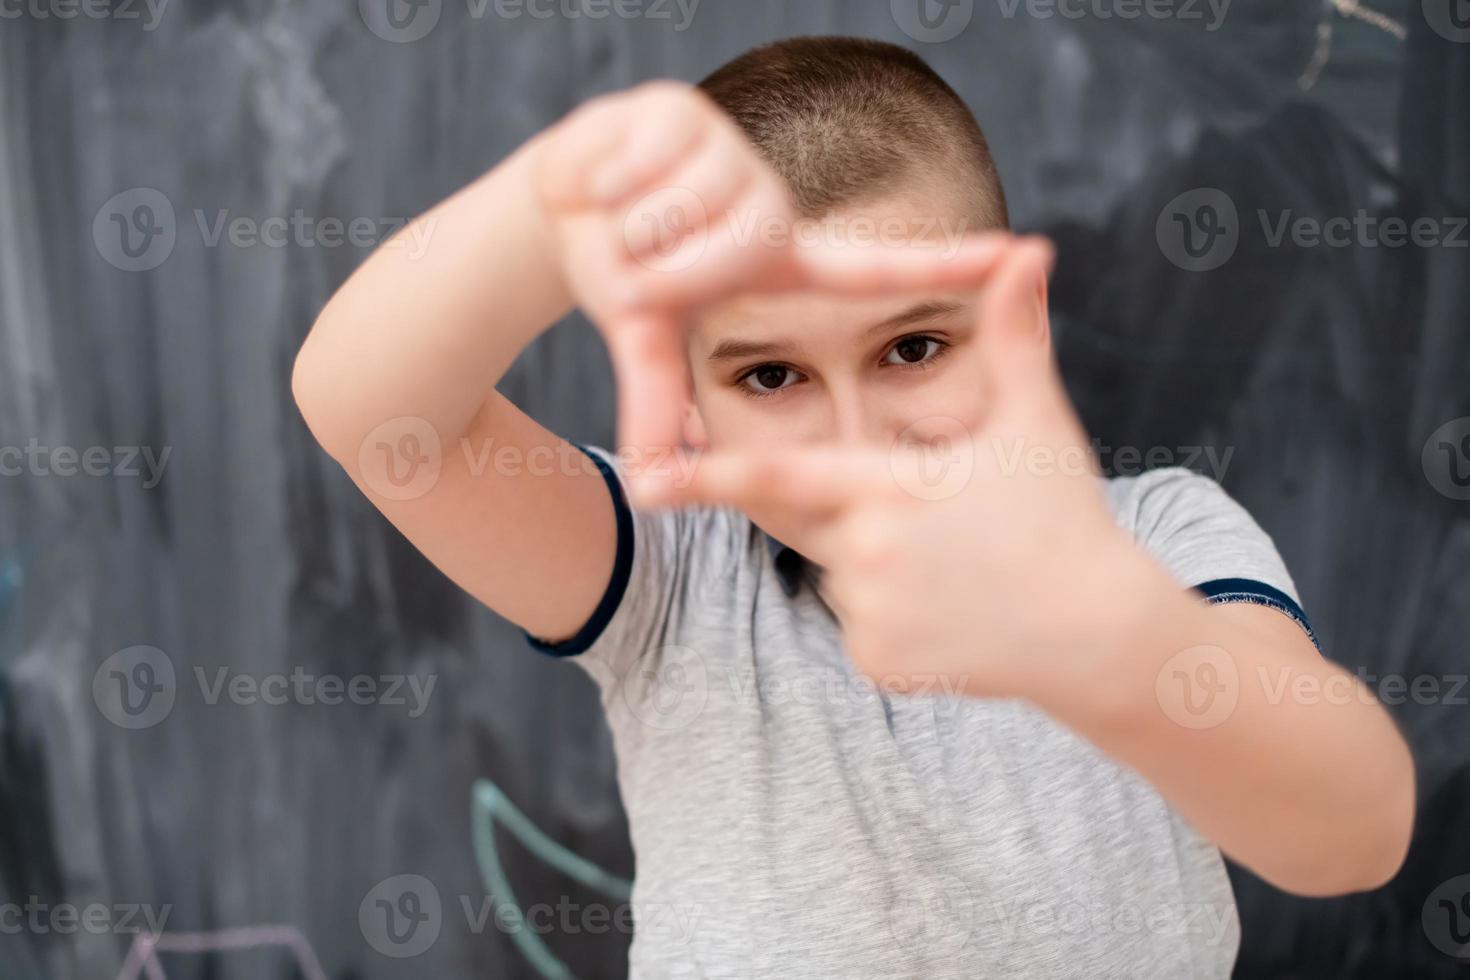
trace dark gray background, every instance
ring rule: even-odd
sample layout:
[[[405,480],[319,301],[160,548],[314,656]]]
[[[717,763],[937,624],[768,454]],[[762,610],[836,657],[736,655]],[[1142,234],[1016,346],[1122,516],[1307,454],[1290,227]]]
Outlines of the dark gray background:
[[[1377,26],[1308,0],[1236,0],[1216,31],[1205,17],[1067,18],[980,0],[963,32],[938,44],[904,35],[887,0],[702,0],[686,30],[674,18],[471,15],[466,0],[443,0],[428,36],[400,44],[375,35],[355,3],[173,0],[151,29],[146,8],[116,4],[68,21],[11,0],[0,36],[0,446],[143,446],[171,452],[162,481],[49,473],[0,477],[0,902],[168,906],[170,931],[288,922],[306,935],[331,978],[534,976],[500,929],[472,929],[459,904],[483,898],[470,846],[470,783],[488,775],[556,839],[627,877],[634,869],[595,689],[575,668],[533,654],[514,629],[463,597],[381,520],[310,438],[289,397],[291,359],[320,306],[366,253],[356,248],[208,245],[194,215],[408,218],[464,184],[584,98],[658,75],[694,80],[755,42],[802,33],[855,33],[918,49],[969,101],[992,139],[1018,227],[1051,233],[1062,248],[1053,300],[1062,364],[1087,423],[1106,445],[1233,451],[1223,482],[1277,539],[1330,656],[1351,668],[1433,681],[1440,692],[1393,707],[1417,751],[1421,818],[1406,870],[1382,891],[1329,902],[1294,899],[1235,871],[1244,926],[1240,976],[1456,976],[1430,893],[1469,868],[1470,689],[1448,697],[1470,660],[1470,505],[1458,499],[1448,456],[1426,470],[1420,456],[1435,429],[1470,415],[1470,249],[1270,246],[1255,215],[1454,217],[1470,210],[1470,45],[1444,28],[1450,7],[1373,0],[1394,23]],[[502,388],[543,422],[570,438],[609,444],[613,387],[600,341],[579,318],[552,331],[520,360]],[[192,670],[436,677],[428,712],[410,719],[402,706],[207,704]],[[429,878],[445,905],[438,940],[416,959],[392,959],[372,949],[358,923],[359,904],[377,882],[403,873]],[[112,724],[93,698],[93,677],[111,655],[138,644],[163,650],[178,674],[176,702],[166,719],[137,731]],[[26,928],[0,936],[4,977],[116,977],[130,936]],[[1213,272],[1181,270],[1155,228],[1180,193],[1221,190],[1238,209],[1236,253]],[[175,245],[156,269],[124,271],[107,239],[109,199],[133,188],[155,188],[174,210]],[[294,977],[288,955],[247,952],[166,957],[169,978]],[[621,976],[627,936],[554,933],[546,941],[582,976]],[[510,845],[508,871],[525,902],[600,902]]]

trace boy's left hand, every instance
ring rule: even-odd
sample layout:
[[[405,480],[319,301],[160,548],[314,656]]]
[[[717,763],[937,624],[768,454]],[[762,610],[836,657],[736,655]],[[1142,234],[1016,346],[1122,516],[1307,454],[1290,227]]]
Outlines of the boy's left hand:
[[[1275,610],[1243,604],[1216,608],[1193,599],[1115,523],[1080,426],[1039,332],[1032,291],[1051,260],[1049,247],[1023,242],[1008,251],[981,297],[979,330],[988,406],[973,432],[923,419],[914,432],[932,441],[926,452],[897,446],[892,453],[831,449],[735,456],[717,452],[700,458],[687,488],[664,487],[665,498],[787,509],[810,517],[802,548],[824,568],[823,592],[842,624],[844,645],[858,669],[889,691],[915,687],[1029,701],[1150,782],[1182,818],[1236,861],[1279,888],[1319,897],[1381,886],[1401,867],[1412,831],[1416,793],[1412,757],[1392,721],[1361,682],[1320,656],[1298,626]],[[1159,694],[1158,679],[1179,651],[1212,649],[1231,665],[1227,711],[1206,725],[1182,724]],[[1354,691],[1351,697],[1280,697],[1268,680],[1316,691]]]
[[[688,486],[644,485],[662,503],[708,502],[782,509],[802,516],[813,531],[804,552],[823,567],[822,592],[842,622],[845,648],[860,671],[894,689],[942,678],[966,693],[1046,699],[1037,687],[1061,665],[1069,672],[1089,669],[1078,651],[1093,651],[1092,666],[1103,669],[1112,650],[1123,643],[1155,586],[1166,588],[1165,576],[1113,521],[1087,441],[1035,322],[1035,292],[1053,256],[1048,243],[1028,240],[1010,250],[981,296],[979,333],[987,390],[986,412],[973,432],[951,419],[924,419],[909,428],[916,440],[890,450],[817,448],[767,453],[709,453],[699,460]]]

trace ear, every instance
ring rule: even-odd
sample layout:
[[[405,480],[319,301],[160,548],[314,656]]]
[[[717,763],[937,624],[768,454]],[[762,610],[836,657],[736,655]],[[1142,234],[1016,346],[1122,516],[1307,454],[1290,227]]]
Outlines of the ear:
[[[1049,318],[1049,285],[1045,274],[1043,273],[1037,282],[1036,291],[1038,326],[1038,339],[1043,346],[1050,350],[1052,339]]]

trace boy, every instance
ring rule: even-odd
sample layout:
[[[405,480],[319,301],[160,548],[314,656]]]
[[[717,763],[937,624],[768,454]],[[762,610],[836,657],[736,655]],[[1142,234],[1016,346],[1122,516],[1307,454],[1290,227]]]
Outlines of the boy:
[[[452,579],[525,630],[536,649],[580,663],[602,689],[637,859],[631,974],[666,977],[1227,977],[1240,933],[1220,849],[1279,887],[1314,896],[1376,887],[1395,874],[1407,847],[1415,801],[1412,760],[1385,712],[1345,673],[1322,658],[1271,539],[1212,482],[1179,469],[1102,482],[1050,361],[1046,303],[1049,245],[1008,235],[1005,200],[981,130],[955,93],[913,54],[875,41],[807,37],[751,51],[693,89],[663,82],[593,101],[428,214],[435,233],[422,260],[380,249],[328,304],[299,355],[292,386],[311,429],[383,513]],[[620,455],[585,449],[595,468],[492,389],[519,351],[576,303],[604,333],[618,371]],[[509,448],[518,464],[480,473],[459,446]],[[698,459],[658,452],[681,443],[709,452]]]

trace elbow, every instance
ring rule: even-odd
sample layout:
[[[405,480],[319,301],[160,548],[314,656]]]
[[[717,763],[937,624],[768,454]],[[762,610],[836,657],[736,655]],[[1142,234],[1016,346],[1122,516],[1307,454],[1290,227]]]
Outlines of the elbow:
[[[333,392],[332,373],[322,362],[309,336],[295,358],[291,375],[291,392],[298,410],[308,429],[323,449],[335,458],[339,458],[339,448],[342,442],[341,426],[332,420],[341,413],[334,409],[334,403],[340,400]]]
[[[1305,897],[1326,898],[1379,889],[1394,879],[1402,868],[1410,847],[1415,819],[1416,793],[1411,764],[1406,776],[1392,792],[1381,794],[1372,806],[1353,816],[1350,832],[1334,836],[1335,846],[1311,848],[1309,860],[1298,862],[1278,875],[1262,876],[1282,890]],[[1340,824],[1345,814],[1337,814],[1334,819]]]
[[[296,355],[291,375],[291,391],[298,408],[309,424],[317,407],[316,397],[319,386],[315,364],[311,354],[311,345],[309,337]]]
[[[313,360],[309,352],[310,345],[309,340],[298,353],[295,359],[291,375],[291,390],[293,399],[302,418],[313,435],[321,442],[319,430],[323,412],[321,385]]]
[[[1356,890],[1371,890],[1384,886],[1396,876],[1404,865],[1411,844],[1416,816],[1417,794],[1412,762],[1406,766],[1406,774],[1399,788],[1385,798],[1380,832],[1376,836],[1372,860],[1368,861],[1363,882]]]

